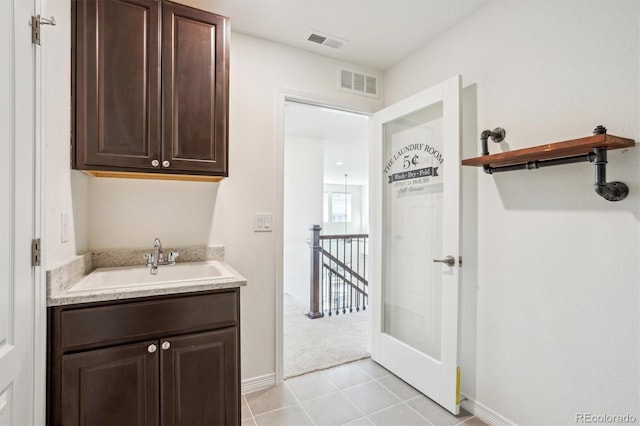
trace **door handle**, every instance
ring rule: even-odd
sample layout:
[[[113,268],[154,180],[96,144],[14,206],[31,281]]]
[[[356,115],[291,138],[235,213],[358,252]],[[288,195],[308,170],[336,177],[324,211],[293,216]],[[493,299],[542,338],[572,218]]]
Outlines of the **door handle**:
[[[455,264],[455,260],[453,256],[448,255],[443,259],[433,259],[433,262],[438,263],[443,263],[449,266],[454,266]]]

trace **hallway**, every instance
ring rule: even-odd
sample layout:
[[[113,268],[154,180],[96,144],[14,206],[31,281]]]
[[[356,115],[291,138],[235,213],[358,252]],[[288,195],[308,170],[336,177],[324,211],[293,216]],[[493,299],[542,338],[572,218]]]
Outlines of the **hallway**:
[[[344,363],[361,359],[369,356],[366,349],[369,330],[369,311],[365,311],[329,316],[323,318],[312,320],[304,316],[309,310],[309,305],[285,293],[283,302],[284,312],[284,379],[313,371],[336,366]]]

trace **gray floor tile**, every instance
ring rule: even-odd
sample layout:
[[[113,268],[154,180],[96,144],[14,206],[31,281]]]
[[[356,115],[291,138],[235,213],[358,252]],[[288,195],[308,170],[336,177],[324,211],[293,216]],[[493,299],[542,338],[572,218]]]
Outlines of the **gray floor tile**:
[[[313,422],[309,418],[304,411],[299,405],[295,405],[269,412],[255,417],[255,419],[257,426],[312,426]]]
[[[370,358],[366,358],[359,361],[353,363],[358,366],[367,372],[371,376],[376,379],[382,377],[392,374],[386,369],[374,361]]]
[[[372,377],[354,363],[348,363],[327,370],[323,370],[321,373],[340,389],[352,386],[373,380]]]
[[[246,399],[244,395],[242,395],[241,408],[241,418],[244,419],[251,418],[252,414],[247,403]]]
[[[296,404],[295,396],[283,385],[279,385],[270,388],[250,393],[244,395],[254,417],[260,414],[270,411]]]
[[[376,381],[372,381],[366,383],[347,388],[342,390],[343,394],[361,410],[366,415],[383,409],[402,402],[394,395]]]
[[[463,422],[458,425],[459,426],[489,426],[477,417],[474,416],[467,419]]]
[[[360,417],[360,418],[340,426],[373,426],[373,423],[365,417]]]
[[[370,359],[366,359],[325,370],[311,373],[288,379],[282,385],[243,395],[242,404],[242,426],[260,426],[264,425],[285,426],[304,426],[308,425],[329,426],[369,426],[373,425],[402,426],[422,425],[427,426],[487,426],[482,421],[464,410],[458,416],[454,416],[418,391]]]
[[[430,423],[420,416],[405,403],[402,403],[377,412],[367,416],[375,425],[380,426],[430,426]]]
[[[436,403],[424,396],[420,396],[406,402],[410,405],[410,406],[435,426],[452,426],[462,422],[471,417],[469,413],[462,409],[460,415],[456,416],[453,415]]]
[[[420,395],[422,394],[417,390],[399,378],[393,375],[389,375],[378,379],[378,382],[388,389],[402,400],[405,401]]]
[[[329,393],[335,392],[338,388],[320,372],[311,373],[285,380],[285,384],[288,388],[296,397],[300,401],[306,400]]]
[[[252,416],[249,418],[243,419],[241,423],[241,426],[256,426],[256,424]]]
[[[302,402],[303,407],[317,426],[337,426],[354,420],[362,416],[361,412],[339,392],[324,395]]]

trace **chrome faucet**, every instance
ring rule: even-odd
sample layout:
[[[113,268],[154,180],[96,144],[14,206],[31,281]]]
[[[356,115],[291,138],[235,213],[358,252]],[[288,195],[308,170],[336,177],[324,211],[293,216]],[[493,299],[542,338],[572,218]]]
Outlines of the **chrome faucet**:
[[[153,253],[145,253],[143,257],[147,260],[147,264],[150,268],[150,273],[155,276],[158,272],[158,266],[165,265],[175,265],[175,259],[179,256],[179,252],[172,251],[169,253],[167,261],[165,260],[164,253],[161,242],[159,238],[155,238],[153,248]]]
[[[157,268],[159,264],[163,259],[164,255],[160,239],[159,238],[155,238],[154,243],[154,248],[151,273],[153,274],[157,274]]]

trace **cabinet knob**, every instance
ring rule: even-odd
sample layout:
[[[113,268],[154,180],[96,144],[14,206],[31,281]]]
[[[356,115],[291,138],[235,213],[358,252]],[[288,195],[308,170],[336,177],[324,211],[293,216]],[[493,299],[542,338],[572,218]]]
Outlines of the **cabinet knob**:
[[[168,160],[164,160],[162,164],[162,166],[166,168],[170,166],[170,162]]]
[[[166,341],[165,340],[162,344],[162,348],[163,350],[167,350],[171,347],[170,342]]]
[[[148,351],[149,353],[153,353],[156,352],[157,348],[158,347],[154,344],[150,344],[148,347]]]
[[[159,161],[157,159],[153,159],[151,163],[153,167],[158,167],[159,165]]]

